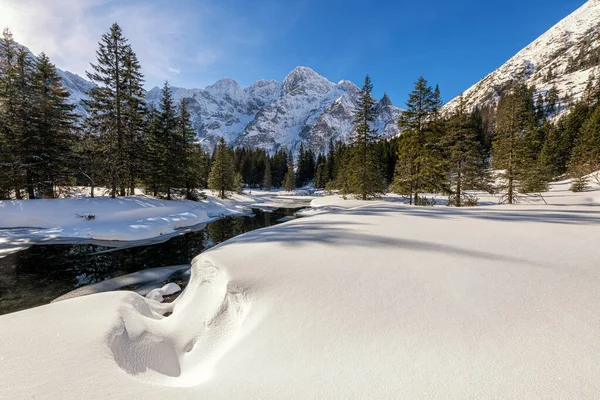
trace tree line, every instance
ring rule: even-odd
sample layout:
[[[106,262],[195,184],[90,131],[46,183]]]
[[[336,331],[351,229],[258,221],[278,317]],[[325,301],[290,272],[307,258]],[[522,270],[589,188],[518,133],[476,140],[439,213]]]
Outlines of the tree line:
[[[317,153],[300,143],[297,153],[283,147],[271,154],[263,149],[231,147],[222,140],[208,153],[197,139],[186,100],[174,101],[168,81],[164,84],[157,107],[145,103],[144,78],[138,58],[117,23],[101,39],[87,78],[96,84],[85,103],[87,116],[77,117],[56,68],[44,53],[35,58],[16,42],[7,28],[0,40],[0,199],[56,197],[60,188],[72,185],[84,185],[92,188],[106,187],[112,197],[135,194],[135,187],[143,186],[148,193],[170,199],[174,196],[197,199],[201,188],[211,188],[222,197],[243,187],[293,190],[311,183],[314,188],[333,190],[367,200],[391,191],[404,196],[414,205],[431,204],[425,194],[447,194],[450,205],[461,206],[477,204],[472,191],[500,192],[505,203],[516,203],[522,195],[546,191],[551,180],[568,173],[573,177],[572,191],[585,190],[589,184],[589,174],[600,169],[600,82],[592,75],[580,100],[562,99],[571,109],[559,119],[552,119],[562,107],[556,89],[535,96],[537,90],[518,80],[505,87],[496,105],[468,109],[461,94],[452,113],[443,114],[440,87],[433,87],[422,77],[417,80],[398,122],[402,134],[390,139],[381,139],[372,126],[375,105],[370,77],[366,77],[355,112],[350,143],[330,140],[325,152]]]

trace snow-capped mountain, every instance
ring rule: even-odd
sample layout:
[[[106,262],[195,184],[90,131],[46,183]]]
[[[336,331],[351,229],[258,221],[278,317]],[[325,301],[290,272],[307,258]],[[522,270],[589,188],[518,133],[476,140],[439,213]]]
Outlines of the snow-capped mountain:
[[[171,88],[177,101],[183,98],[188,99],[194,125],[198,132],[198,136],[210,146],[214,145],[221,136],[234,145],[257,147],[274,150],[282,146],[293,149],[303,142],[315,151],[324,151],[330,138],[347,140],[352,127],[352,112],[357,104],[360,89],[350,81],[344,81],[334,84],[307,67],[297,67],[284,79],[283,83],[267,80],[258,81],[244,89],[233,79],[223,79],[204,89]],[[397,134],[396,121],[401,110],[392,105],[389,99],[386,95],[378,105],[374,128],[382,135],[389,137]],[[157,87],[148,92],[147,100],[151,104],[158,104],[161,89]]]
[[[598,67],[600,59],[600,0],[590,0],[518,53],[502,66],[464,92],[464,96],[468,108],[480,105],[490,105],[498,101],[500,93],[509,86],[512,82],[522,76],[528,85],[535,85],[537,91],[543,95],[554,86],[558,89],[560,101],[559,108],[562,112],[568,107],[563,100],[568,95],[575,101],[581,97],[589,77],[594,72],[597,78],[600,72]],[[455,109],[458,103],[457,97],[445,105],[444,111],[449,112]]]
[[[88,99],[88,92],[96,86],[96,85],[76,74],[74,74],[68,71],[63,71],[57,68],[57,71],[62,80],[63,86],[69,91],[70,95],[69,101],[76,106],[75,112],[80,115],[85,116],[87,115],[87,111],[84,106],[82,100]]]

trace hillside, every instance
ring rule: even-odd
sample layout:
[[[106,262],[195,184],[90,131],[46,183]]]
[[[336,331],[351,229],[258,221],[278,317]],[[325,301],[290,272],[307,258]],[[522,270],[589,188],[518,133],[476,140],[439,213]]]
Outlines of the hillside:
[[[600,62],[600,0],[590,0],[581,7],[558,23],[537,39],[518,53],[499,68],[465,91],[464,96],[468,107],[494,104],[498,101],[500,94],[516,80],[522,78],[529,86],[535,86],[538,92],[544,96],[555,85],[559,93],[558,115],[568,108],[568,96],[573,100],[580,99],[591,74],[598,75]],[[452,111],[458,104],[457,97],[443,107],[446,112]]]

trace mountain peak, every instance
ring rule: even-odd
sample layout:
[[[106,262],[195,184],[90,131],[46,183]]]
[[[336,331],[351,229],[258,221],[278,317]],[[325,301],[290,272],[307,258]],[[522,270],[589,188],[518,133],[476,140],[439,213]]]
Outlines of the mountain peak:
[[[211,85],[207,86],[205,90],[212,95],[224,94],[228,95],[232,98],[236,98],[240,97],[243,93],[242,89],[238,83],[238,82],[230,78],[223,78]]]
[[[384,93],[384,94],[379,103],[380,105],[385,106],[391,106],[392,104],[392,102],[387,93]]]
[[[312,89],[322,93],[329,91],[333,85],[333,84],[310,68],[302,66],[298,66],[286,76],[283,82],[284,92],[289,93],[304,92],[309,89]]]

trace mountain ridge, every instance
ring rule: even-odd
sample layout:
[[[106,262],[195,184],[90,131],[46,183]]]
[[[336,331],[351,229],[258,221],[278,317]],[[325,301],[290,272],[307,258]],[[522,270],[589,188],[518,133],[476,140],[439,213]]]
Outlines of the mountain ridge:
[[[502,92],[511,86],[515,80],[521,78],[530,86],[535,86],[538,94],[544,96],[553,87],[557,88],[559,96],[559,104],[557,104],[557,112],[549,117],[557,117],[569,108],[564,100],[570,97],[572,101],[580,99],[589,78],[592,74],[598,75],[600,60],[600,0],[589,0],[580,7],[557,23],[495,70],[463,92],[464,98],[467,108],[471,109],[476,106],[492,106],[497,103]],[[459,104],[458,96],[444,105],[442,112],[447,113],[452,112]],[[595,61],[589,59],[595,57]]]

